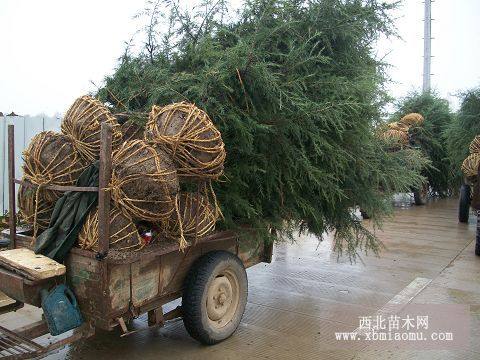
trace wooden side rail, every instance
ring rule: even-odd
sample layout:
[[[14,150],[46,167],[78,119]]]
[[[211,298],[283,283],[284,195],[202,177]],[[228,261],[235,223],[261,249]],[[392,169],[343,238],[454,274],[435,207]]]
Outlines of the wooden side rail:
[[[86,192],[97,192],[99,189],[99,187],[83,187],[71,186],[51,185],[46,185],[41,188],[43,188],[51,190],[67,192],[67,191]],[[38,186],[29,182],[17,179],[13,179],[14,183],[27,187],[33,188],[37,188]]]

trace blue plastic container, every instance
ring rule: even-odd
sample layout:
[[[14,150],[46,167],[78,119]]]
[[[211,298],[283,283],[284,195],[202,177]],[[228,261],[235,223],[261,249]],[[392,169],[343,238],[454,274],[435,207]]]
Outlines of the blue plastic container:
[[[46,290],[42,291],[42,307],[50,333],[55,336],[78,327],[82,325],[83,321],[77,301],[72,291],[68,287],[63,284],[57,286],[48,293]]]

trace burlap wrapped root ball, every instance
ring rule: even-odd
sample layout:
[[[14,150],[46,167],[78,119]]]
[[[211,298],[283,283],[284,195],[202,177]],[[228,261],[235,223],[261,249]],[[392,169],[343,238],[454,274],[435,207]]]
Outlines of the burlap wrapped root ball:
[[[421,124],[424,120],[423,116],[421,114],[417,113],[410,113],[401,118],[399,122],[406,125],[411,126],[417,126]]]
[[[142,126],[131,120],[126,120],[121,126],[122,139],[124,143],[125,142],[133,140],[143,140],[144,138],[144,129]]]
[[[130,218],[124,215],[115,207],[111,207],[109,216],[110,226],[109,248],[121,251],[130,250],[138,250],[144,247],[145,244],[138,232],[135,225]],[[78,246],[83,249],[95,251],[98,251],[99,241],[99,233],[98,210],[96,207],[88,215],[78,236]]]
[[[213,205],[209,202],[208,197],[203,195],[194,193],[183,192],[178,195],[178,203],[179,217],[176,213],[172,214],[166,223],[165,230],[167,237],[174,238],[180,236],[180,224],[183,229],[183,235],[187,238],[192,238],[206,236],[214,230],[218,215]],[[196,217],[198,213],[198,221]]]
[[[99,159],[99,155],[101,142],[101,124],[104,122],[112,125],[112,148],[116,148],[122,141],[122,136],[119,125],[114,116],[110,113],[109,109],[96,99],[90,96],[82,96],[76,100],[67,112],[62,122],[61,127],[62,132],[72,138],[75,146],[83,158],[89,162],[92,162]]]
[[[477,176],[480,163],[480,153],[472,153],[463,161],[461,169],[466,177],[471,179]]]
[[[35,236],[38,230],[43,230],[48,227],[54,206],[54,203],[47,201],[45,197],[45,190],[41,189],[37,192],[36,188],[29,186],[22,185],[19,186],[17,198],[18,200],[19,215],[21,220],[28,224],[33,226]],[[23,180],[28,183],[24,178]]]
[[[169,155],[159,148],[151,146],[141,139],[126,142],[113,154],[112,163],[112,176],[110,186],[112,193],[112,199],[122,212],[132,218],[135,222],[140,221],[159,222],[167,219],[176,210],[176,195],[179,189],[178,177],[174,164]]]
[[[32,140],[30,144],[23,154],[24,166],[23,164],[24,179],[37,186],[52,185],[70,186],[75,184],[78,178],[87,165],[76,150],[71,139],[67,136],[49,131],[38,133]],[[63,193],[44,188],[44,200],[54,203]]]
[[[480,135],[477,135],[472,141],[469,147],[470,154],[479,153],[480,153]]]
[[[188,176],[217,179],[222,175],[226,154],[224,144],[220,133],[206,113],[193,104],[182,102],[168,105],[164,107],[153,106],[145,131],[145,140],[161,145],[170,154],[176,163],[179,176]]]

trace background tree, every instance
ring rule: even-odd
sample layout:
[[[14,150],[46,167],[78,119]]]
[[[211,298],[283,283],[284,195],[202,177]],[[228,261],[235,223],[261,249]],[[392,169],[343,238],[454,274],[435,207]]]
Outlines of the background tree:
[[[192,11],[182,10],[178,2],[164,2],[164,8],[169,15],[159,23],[169,24],[170,48],[159,47],[152,61],[148,49],[135,56],[124,56],[114,74],[108,77],[98,95],[120,111],[149,111],[153,104],[165,104],[183,100],[192,102],[207,112],[221,132],[227,151],[224,181],[214,185],[225,219],[221,226],[231,229],[246,224],[257,229],[262,238],[269,237],[273,228],[289,235],[295,230],[309,231],[320,237],[327,231],[335,230],[337,251],[346,250],[353,256],[358,249],[378,249],[378,239],[351,213],[355,206],[361,206],[374,218],[379,219],[391,211],[390,195],[421,183],[420,170],[426,162],[416,151],[405,149],[392,154],[385,143],[374,135],[374,123],[379,122],[382,105],[386,102],[384,67],[372,54],[375,42],[381,34],[391,35],[393,31],[389,11],[395,6],[381,1],[337,0],[300,1],[296,0],[248,0],[234,17],[225,2],[204,2]]]
[[[412,135],[415,140],[415,146],[418,146],[427,158],[431,159],[431,166],[426,167],[422,172],[428,181],[434,194],[442,196],[449,194],[453,184],[453,177],[452,164],[448,155],[445,132],[453,121],[454,115],[450,109],[448,101],[442,98],[437,94],[433,92],[429,93],[419,93],[415,92],[402,99],[397,105],[397,109],[392,120],[397,121],[406,114],[414,112],[422,114],[425,120],[421,125],[410,130]]]

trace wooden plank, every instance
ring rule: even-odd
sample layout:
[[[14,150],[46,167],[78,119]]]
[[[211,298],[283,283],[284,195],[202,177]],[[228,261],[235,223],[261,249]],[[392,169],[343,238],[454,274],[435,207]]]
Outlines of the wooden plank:
[[[15,164],[14,137],[14,125],[8,125],[8,177],[9,199],[9,218],[10,240],[10,248],[14,250],[15,246],[16,220],[15,189],[15,185],[14,181],[15,175]]]
[[[160,269],[158,260],[154,258],[151,260],[141,260],[132,264],[131,267],[131,292],[132,296],[131,301],[133,306],[138,307],[144,304],[148,301],[158,296],[159,294],[159,287]]]
[[[101,124],[101,142],[99,166],[99,187],[98,210],[98,220],[99,224],[98,228],[99,234],[99,253],[105,255],[107,254],[109,247],[110,226],[109,225],[110,201],[110,191],[107,189],[109,185],[111,176],[111,155],[112,133],[112,126],[104,122]]]
[[[3,263],[13,268],[18,269],[30,275],[36,279],[46,279],[57,276],[64,275],[66,270],[65,266],[49,258],[39,254],[35,254],[32,250],[20,248],[0,252],[0,264]]]

